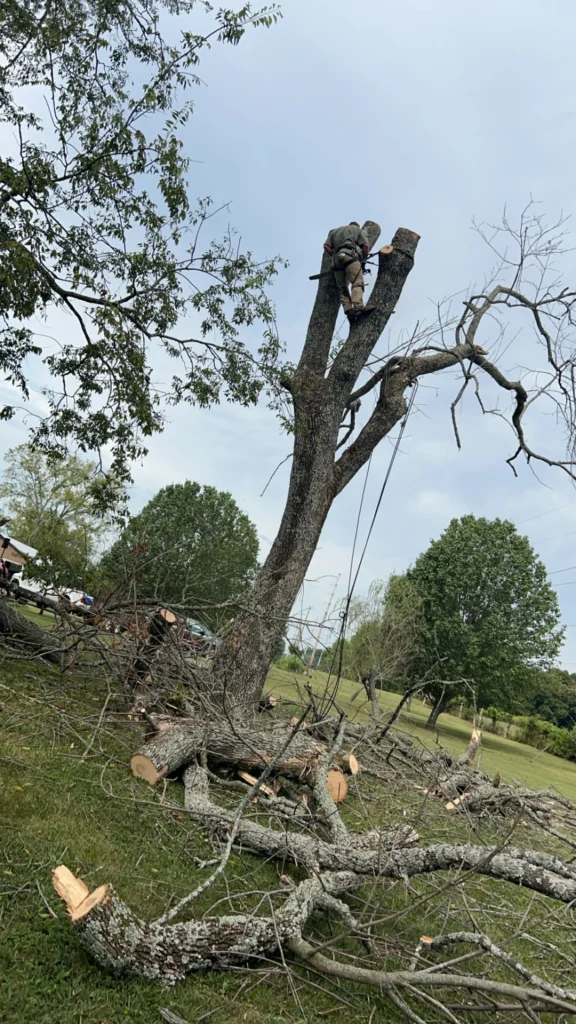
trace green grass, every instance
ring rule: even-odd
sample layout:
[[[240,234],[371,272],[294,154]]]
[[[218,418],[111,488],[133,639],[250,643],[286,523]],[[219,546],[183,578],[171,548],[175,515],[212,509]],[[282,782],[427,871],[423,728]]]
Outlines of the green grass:
[[[55,623],[55,614],[47,608],[42,615],[39,608],[34,605],[27,604],[17,606],[17,610],[25,617],[36,624],[48,629],[52,628]]]
[[[396,1010],[376,992],[335,985],[299,966],[290,982],[277,959],[268,973],[195,974],[170,991],[133,979],[114,979],[93,965],[82,951],[51,886],[51,868],[64,862],[93,888],[109,880],[140,917],[153,918],[207,875],[196,869],[195,858],[212,855],[208,836],[179,812],[183,792],[177,783],[168,783],[164,796],[131,777],[127,765],[142,736],[139,726],[120,723],[117,700],[109,696],[109,716],[98,731],[99,713],[109,691],[105,681],[61,680],[56,672],[33,663],[0,664],[0,1021],[21,1024],[162,1024],[157,1008],[164,1005],[192,1024],[204,1017],[211,1024],[297,1024],[336,1020],[343,1012],[360,1023],[401,1020]],[[388,945],[387,966],[406,965],[397,950],[398,935],[413,950],[422,931],[432,934],[448,925],[470,927],[470,918],[498,939],[508,936],[529,906],[536,920],[532,929],[541,939],[562,946],[567,911],[513,887],[489,881],[468,884],[465,904],[458,888],[446,888],[446,879],[421,878],[408,891],[401,883],[372,895],[378,931]],[[393,790],[362,774],[342,808],[349,825],[360,829],[370,822],[410,820],[425,839],[459,841],[470,836],[467,822],[449,815],[438,801],[424,800],[409,781],[400,779]],[[264,863],[248,854],[234,854],[224,878],[194,903],[194,915],[234,912],[260,906],[262,891],[278,891],[282,869],[299,876],[293,868]],[[487,737],[484,766],[524,780],[532,773],[538,785],[574,786],[575,766],[497,737]],[[439,737],[457,751],[467,742],[470,726],[443,715]],[[422,729],[426,709],[417,704],[401,727],[429,743],[435,740]],[[273,670],[269,686],[276,692],[295,693],[293,680]],[[537,971],[545,969],[538,950],[521,947],[523,958]],[[338,920],[318,924],[316,934],[323,939],[342,930]],[[351,706],[351,698],[357,687],[345,680],[338,699]],[[393,708],[398,695],[381,693],[382,707]],[[491,842],[495,832],[483,826],[478,840]],[[412,909],[415,897],[426,892],[432,900]],[[360,953],[355,939],[346,941],[350,953]],[[316,674],[313,681],[317,690],[327,677]]]
[[[537,749],[484,731],[479,766],[490,775],[500,774],[505,781],[517,781],[531,789],[544,789],[550,786],[563,795],[576,802],[576,763],[567,761]],[[414,698],[410,713],[402,713],[398,729],[433,749],[438,735],[439,743],[453,753],[462,753],[470,739],[471,723],[448,714],[440,715],[437,731],[427,731],[424,727],[431,711],[420,701]],[[313,671],[309,679],[273,668],[269,677],[269,688],[276,693],[292,697],[297,696],[297,688],[301,689],[303,702],[307,699],[302,687],[309,681],[315,693],[323,694],[327,684],[327,674]],[[348,680],[341,680],[337,700],[350,716],[360,721],[368,720],[369,708],[363,687]],[[379,702],[383,711],[392,711],[397,705],[400,695],[379,690]],[[353,700],[359,689],[361,693]]]

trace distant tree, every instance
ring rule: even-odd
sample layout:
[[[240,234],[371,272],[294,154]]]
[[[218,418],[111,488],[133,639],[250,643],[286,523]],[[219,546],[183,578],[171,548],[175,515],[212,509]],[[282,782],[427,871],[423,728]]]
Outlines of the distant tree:
[[[532,697],[528,711],[537,716],[562,728],[570,730],[576,726],[576,676],[560,669],[552,669],[547,672],[538,674],[536,683],[537,689]]]
[[[549,667],[560,652],[564,636],[556,593],[548,581],[546,568],[535,553],[526,537],[519,535],[512,522],[466,516],[452,521],[446,530],[418,559],[406,575],[422,602],[421,642],[414,669],[423,676],[427,673],[443,680],[470,680],[480,708],[493,704],[509,711],[519,711],[525,708],[535,685],[536,669]],[[439,715],[458,690],[435,681],[427,687],[434,703],[428,726],[433,728]]]
[[[381,687],[409,674],[415,659],[419,628],[420,600],[405,576],[393,575],[387,582],[373,581],[367,596],[352,601],[348,619],[351,632],[347,653],[347,667],[352,678],[369,676]]]
[[[34,574],[58,585],[82,586],[107,524],[101,513],[101,488],[110,489],[110,481],[103,479],[95,464],[73,456],[50,459],[26,445],[21,445],[7,452],[0,487],[0,500],[3,509],[10,517],[5,533],[35,548],[38,552],[38,558],[34,565]]]
[[[163,487],[140,513],[132,518],[119,538],[102,560],[102,568],[112,585],[124,592],[129,591],[139,599],[181,606],[213,626],[231,618],[233,604],[249,587],[257,567],[258,543],[256,528],[229,493],[188,481]]]

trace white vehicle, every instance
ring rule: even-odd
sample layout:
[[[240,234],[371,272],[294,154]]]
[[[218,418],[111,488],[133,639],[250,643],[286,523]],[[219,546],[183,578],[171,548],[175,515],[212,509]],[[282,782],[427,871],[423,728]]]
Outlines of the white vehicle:
[[[31,578],[26,578],[23,572],[13,576],[11,583],[11,588],[14,595],[17,599],[21,597],[35,602],[39,608],[49,607],[54,608],[58,607],[60,603],[60,595],[56,589],[50,585],[44,583]]]
[[[73,590],[66,588],[57,588],[52,585],[26,577],[23,572],[12,577],[11,586],[12,592],[17,599],[21,597],[34,602],[40,608],[67,609],[79,614],[89,614],[94,599],[82,591]]]

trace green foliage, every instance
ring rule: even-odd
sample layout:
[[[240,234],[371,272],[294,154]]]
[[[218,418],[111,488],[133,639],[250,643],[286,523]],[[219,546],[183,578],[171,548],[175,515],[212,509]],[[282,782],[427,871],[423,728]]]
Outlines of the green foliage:
[[[99,541],[106,527],[106,521],[101,512],[103,494],[116,494],[115,481],[103,479],[95,464],[73,456],[50,459],[26,445],[21,445],[7,452],[0,493],[3,511],[11,515],[7,530],[10,535],[38,550],[38,558],[28,572],[55,585],[83,586]]]
[[[351,635],[342,642],[338,641],[323,653],[320,663],[320,667],[337,671],[342,649],[342,674],[353,679],[372,674],[377,686],[395,687],[396,681],[408,677],[415,655],[420,607],[419,598],[406,578],[394,575],[385,583],[378,580],[373,582],[367,596],[354,599],[351,603],[348,618],[348,625]]]
[[[489,706],[483,710],[484,719],[488,719],[494,722],[502,722],[507,723],[512,721],[513,717],[510,713],[494,706]],[[473,713],[473,709],[466,709],[472,711],[471,718]]]
[[[523,710],[536,685],[536,669],[548,667],[558,655],[564,639],[557,597],[547,578],[546,568],[533,550],[527,538],[519,535],[512,523],[497,519],[492,521],[468,515],[451,522],[444,534],[419,557],[407,576],[422,601],[422,623],[421,644],[414,669],[422,677],[433,674],[444,680],[469,680],[475,691],[479,708],[495,703],[511,712]],[[439,698],[439,684],[431,684],[429,690],[435,698]],[[450,688],[451,698],[458,691]]]
[[[513,720],[519,731],[517,737],[519,741],[538,748],[543,749],[559,757],[572,760],[576,759],[576,728],[569,731],[535,716],[520,716]]]
[[[530,706],[530,711],[538,717],[546,720],[562,728],[571,729],[576,725],[576,676],[558,669],[552,669],[545,673],[540,673],[537,678],[537,692],[533,695]]]
[[[112,585],[124,592],[129,591],[140,600],[151,600],[184,607],[192,614],[197,614],[213,628],[231,617],[233,604],[249,586],[257,568],[258,542],[256,528],[228,493],[188,481],[163,487],[140,513],[132,518],[118,540],[102,560],[102,570]]]
[[[115,473],[126,474],[126,463],[144,450],[145,439],[162,425],[161,397],[152,379],[151,361],[168,353],[180,368],[163,392],[163,400],[192,402],[206,407],[223,397],[244,404],[256,402],[266,382],[275,390],[279,343],[267,289],[277,272],[277,260],[259,261],[249,252],[242,252],[232,233],[217,241],[201,243],[202,230],[215,212],[209,197],[192,209],[188,186],[189,159],[182,152],[182,137],[193,108],[185,93],[199,82],[198,67],[202,53],[215,43],[238,45],[248,26],[271,26],[279,16],[278,8],[217,10],[203,0],[137,0],[129,5],[117,0],[65,0],[47,5],[37,0],[6,0],[2,7],[0,50],[0,119],[14,145],[0,156],[0,371],[28,398],[28,374],[37,356],[52,378],[45,395],[50,409],[34,430],[35,443],[47,452],[62,451],[71,438],[83,451],[111,447]],[[55,309],[67,314],[69,327],[55,347],[33,325]],[[259,322],[263,327],[262,342],[252,352],[240,334]],[[8,419],[16,410],[5,405],[0,416]],[[183,320],[194,322],[192,338]]]
[[[277,668],[283,671],[299,674],[303,674],[305,667],[304,663],[299,655],[295,653],[291,653],[277,661]]]

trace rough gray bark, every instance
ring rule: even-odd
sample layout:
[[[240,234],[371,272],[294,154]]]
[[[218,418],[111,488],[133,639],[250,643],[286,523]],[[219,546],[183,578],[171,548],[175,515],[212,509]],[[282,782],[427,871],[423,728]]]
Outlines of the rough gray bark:
[[[347,865],[345,869],[362,872],[367,863],[359,856],[365,851],[376,851],[380,856],[382,851],[403,848],[418,841],[418,835],[411,826],[404,825],[384,827],[360,834],[349,835],[344,828],[340,828],[335,842],[335,825],[330,829],[333,842],[321,839],[313,834],[284,829],[280,830],[264,826],[253,820],[242,818],[238,820],[236,814],[221,807],[210,800],[207,787],[198,782],[198,773],[190,768],[185,776],[185,807],[194,820],[208,827],[220,836],[228,836],[231,829],[235,827],[238,846],[264,856],[290,862],[314,872],[329,868],[331,864]],[[337,808],[333,804],[330,811],[335,823],[339,817]]]
[[[343,872],[333,875],[328,874],[301,882],[291,893],[283,906],[273,916],[232,915],[166,925],[145,922],[137,917],[115,893],[111,885],[103,886],[75,908],[68,903],[69,912],[80,942],[92,959],[115,975],[128,974],[172,985],[189,973],[201,969],[223,969],[243,965],[252,958],[271,954],[291,937],[299,934],[316,908],[324,905],[326,896],[343,893],[358,887],[361,882],[352,872]],[[55,887],[61,896],[58,886],[58,869],[55,871]]]
[[[349,907],[338,898],[376,879],[405,880],[424,874],[450,872],[456,885],[470,874],[482,874],[532,890],[567,905],[576,901],[576,866],[544,853],[511,848],[442,844],[419,849],[417,835],[409,825],[394,826],[357,834],[350,832],[325,788],[327,766],[337,757],[345,735],[345,725],[341,721],[334,743],[319,756],[313,784],[330,839],[320,839],[313,831],[265,826],[243,816],[254,790],[249,790],[235,811],[222,808],[211,801],[207,771],[195,764],[184,772],[186,813],[221,836],[226,847],[212,875],[152,923],[140,920],[107,883],[92,893],[63,866],[54,871],[55,890],[64,899],[82,945],[96,962],[116,975],[129,974],[172,985],[193,970],[233,968],[287,948],[325,973],[391,990],[398,986],[454,986],[503,994],[522,1000],[538,1000],[562,1010],[561,1000],[576,1000],[576,994],[546,983],[531,972],[520,972],[527,984],[522,988],[499,981],[414,969],[389,973],[340,962],[337,958],[326,958],[304,938],[303,931],[314,912],[330,910],[339,914],[352,934],[360,932]],[[267,916],[239,914],[174,923],[223,871],[233,846],[306,869],[310,877],[298,884],[283,874],[288,897]],[[471,941],[469,933],[452,935],[453,941]],[[475,936],[482,948],[487,948],[483,936]],[[490,944],[489,952],[497,956],[498,948]]]
[[[278,756],[274,772],[281,774],[314,776],[320,760],[326,752],[326,747],[304,732],[295,732],[286,751],[278,757],[290,738],[292,730],[281,723],[275,724],[266,729],[252,729],[244,736],[222,719],[213,725],[188,725],[159,732],[131,758],[132,773],[154,785],[161,777],[169,775],[190,764],[205,753],[211,767],[226,766],[248,770],[262,770]],[[338,754],[333,757],[336,764],[346,769],[349,765],[349,754]]]
[[[66,653],[59,639],[50,631],[34,624],[12,607],[7,598],[3,597],[0,601],[0,634],[9,645],[15,648],[24,656],[28,658],[40,658],[56,665],[61,669],[65,667]]]
[[[366,462],[375,444],[391,430],[405,412],[404,385],[391,389],[386,401],[382,401],[357,440],[336,460],[340,426],[356,381],[395,308],[411,268],[419,237],[413,232],[399,228],[394,237],[391,251],[380,259],[378,276],[369,300],[378,307],[372,315],[351,325],[349,338],[327,371],[340,300],[332,274],[320,280],[300,363],[287,386],[292,396],[294,411],[294,448],[288,497],[278,534],[250,595],[247,605],[237,616],[231,632],[214,659],[214,671],[222,681],[231,707],[252,706],[260,695],[272,660],[275,644],[291,610],[319,540],[327,515],[335,498]],[[370,221],[364,226],[372,247],[381,233],[378,225]],[[321,270],[329,270],[329,257],[324,256]]]
[[[112,886],[104,885],[89,895],[83,884],[74,879],[79,895],[61,881],[62,872],[73,878],[63,866],[54,872],[54,886],[66,903],[70,917],[83,947],[98,964],[115,975],[130,974],[172,985],[193,970],[234,968],[256,957],[269,956],[284,944],[313,963],[315,950],[301,939],[304,927],[316,909],[338,909],[349,924],[355,924],[349,909],[335,897],[359,888],[365,880],[364,874],[395,878],[451,868],[480,870],[568,903],[576,898],[576,871],[569,878],[569,868],[554,858],[515,850],[503,851],[465,846],[444,846],[420,850],[401,850],[384,855],[365,854],[371,861],[371,870],[362,873],[352,870],[324,871],[292,887],[285,903],[271,916],[229,915],[166,925],[158,921],[148,923],[138,918],[114,892]],[[417,983],[420,976],[417,972],[397,972],[393,975],[356,968],[362,974],[349,979],[381,984],[394,977]],[[345,978],[345,973],[334,970],[334,960],[316,966]],[[437,984],[457,985],[455,975],[442,975]],[[487,981],[492,991],[498,991],[497,982]],[[532,990],[530,997],[541,996],[542,991]]]

